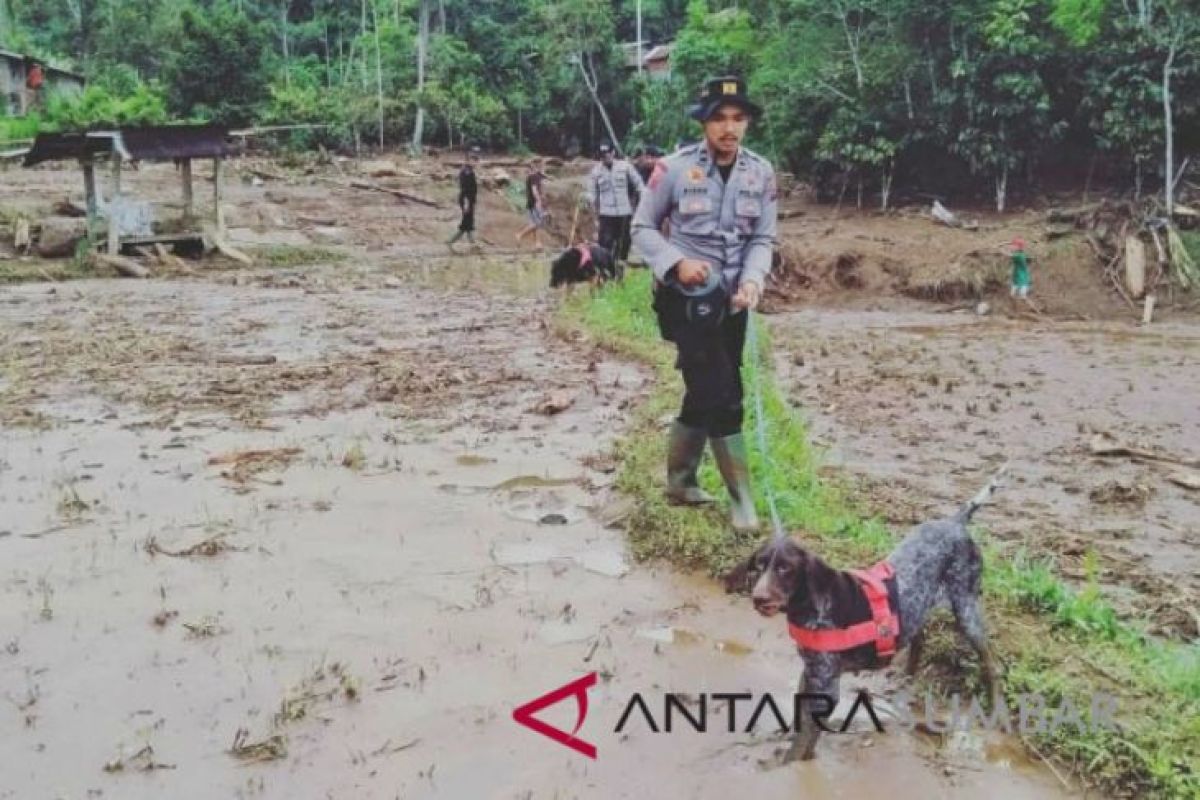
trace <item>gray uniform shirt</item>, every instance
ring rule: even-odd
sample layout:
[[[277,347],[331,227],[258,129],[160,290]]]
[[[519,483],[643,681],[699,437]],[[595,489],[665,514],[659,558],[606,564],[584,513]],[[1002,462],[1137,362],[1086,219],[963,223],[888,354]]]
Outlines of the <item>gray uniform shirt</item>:
[[[628,161],[614,159],[611,169],[601,162],[596,163],[589,174],[586,185],[586,198],[599,216],[630,216],[634,211],[629,198],[630,186],[640,195],[644,193],[644,184],[639,174]]]
[[[734,293],[742,280],[754,281],[763,289],[770,270],[777,225],[777,191],[774,171],[768,161],[741,147],[727,183],[723,181],[705,143],[687,146],[658,163],[632,221],[632,242],[647,260],[656,278],[664,280],[667,272],[683,258],[702,260],[721,270],[727,289]],[[669,240],[660,233],[662,220],[670,220]]]

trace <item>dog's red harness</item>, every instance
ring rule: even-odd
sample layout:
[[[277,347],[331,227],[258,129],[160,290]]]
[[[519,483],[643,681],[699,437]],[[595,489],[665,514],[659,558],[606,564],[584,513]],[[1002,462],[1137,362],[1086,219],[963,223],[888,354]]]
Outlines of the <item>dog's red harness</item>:
[[[586,267],[591,263],[592,257],[590,247],[586,244],[581,244],[576,246],[577,251],[580,253],[580,270]]]
[[[900,628],[898,616],[890,606],[888,591],[884,581],[894,577],[894,568],[886,561],[882,561],[867,570],[850,570],[861,586],[872,613],[872,619],[844,628],[832,629],[813,629],[800,627],[789,622],[789,631],[792,638],[800,647],[819,652],[841,652],[874,642],[878,659],[889,659],[894,655]]]

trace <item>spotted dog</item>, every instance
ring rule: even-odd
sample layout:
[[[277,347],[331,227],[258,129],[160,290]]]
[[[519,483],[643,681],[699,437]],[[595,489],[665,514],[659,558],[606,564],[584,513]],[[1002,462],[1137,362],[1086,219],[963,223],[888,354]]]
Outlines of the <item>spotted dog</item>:
[[[959,629],[979,657],[988,700],[994,699],[996,667],[988,642],[981,596],[982,560],[980,549],[967,532],[967,524],[1001,484],[1003,469],[952,517],[922,523],[911,530],[886,559],[867,572],[837,570],[790,538],[777,537],[764,544],[725,577],[728,591],[750,588],[755,610],[769,618],[784,610],[803,665],[802,692],[807,695],[823,695],[837,702],[841,672],[883,668],[896,650],[908,646],[907,669],[910,675],[916,670],[921,654],[924,627],[931,611],[948,605]],[[810,720],[820,698],[802,700],[803,719],[796,721],[796,735],[784,761],[813,759],[820,728]]]

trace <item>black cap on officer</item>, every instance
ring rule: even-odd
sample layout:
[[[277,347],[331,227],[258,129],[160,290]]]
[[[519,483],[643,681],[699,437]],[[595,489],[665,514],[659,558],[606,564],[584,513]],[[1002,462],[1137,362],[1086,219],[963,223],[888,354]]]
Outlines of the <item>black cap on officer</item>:
[[[741,108],[753,117],[759,117],[762,113],[762,108],[750,101],[744,80],[736,76],[724,76],[708,80],[701,91],[698,102],[690,107],[688,115],[701,122],[706,122],[721,105],[731,104]]]

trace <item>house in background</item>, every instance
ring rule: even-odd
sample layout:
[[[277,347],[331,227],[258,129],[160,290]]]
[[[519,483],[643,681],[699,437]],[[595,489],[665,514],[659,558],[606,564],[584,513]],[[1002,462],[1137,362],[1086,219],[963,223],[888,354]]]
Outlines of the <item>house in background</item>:
[[[52,66],[32,57],[9,51],[0,50],[0,116],[20,117],[27,115],[34,102],[43,102],[50,96],[62,93],[82,93],[86,82],[82,75]],[[27,80],[35,65],[40,66],[42,73],[42,85],[37,92],[41,98],[35,97],[35,92],[28,87]]]
[[[671,73],[670,64],[670,57],[674,44],[673,42],[656,45],[652,45],[644,41],[641,48],[642,52],[641,65],[643,71],[653,78],[658,79],[669,78]],[[620,44],[623,56],[623,66],[627,72],[638,72],[638,42],[630,42]]]

